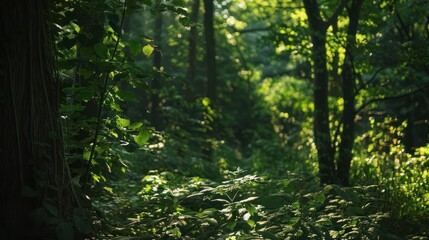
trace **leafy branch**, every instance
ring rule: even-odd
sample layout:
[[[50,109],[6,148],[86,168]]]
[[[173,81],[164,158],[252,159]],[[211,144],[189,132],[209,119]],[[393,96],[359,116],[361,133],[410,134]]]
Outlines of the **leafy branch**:
[[[98,107],[96,128],[93,140],[92,141],[92,145],[89,159],[88,160],[83,182],[82,187],[82,191],[85,192],[85,187],[88,180],[89,175],[92,162],[95,155],[95,151],[98,139],[98,137],[100,134],[101,123],[101,119],[103,104],[108,92],[107,87],[110,72],[106,72],[103,82],[103,86]],[[126,13],[126,5],[128,1],[124,0],[123,7],[122,15],[117,38],[115,45],[110,61],[111,62],[113,61],[116,55],[119,44],[122,34],[123,25]]]
[[[364,103],[355,111],[355,115],[356,115],[361,111],[367,107],[369,105],[373,103],[390,100],[399,99],[411,96],[424,91],[424,90],[429,88],[429,84],[427,85],[425,85],[411,92],[393,96],[391,96],[376,98],[372,99]]]

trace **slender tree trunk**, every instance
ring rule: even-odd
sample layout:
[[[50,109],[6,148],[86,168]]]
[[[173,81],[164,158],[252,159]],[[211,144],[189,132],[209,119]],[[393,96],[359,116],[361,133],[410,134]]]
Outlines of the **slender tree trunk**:
[[[186,76],[188,81],[188,85],[187,90],[188,99],[192,99],[192,98],[196,84],[196,73],[197,51],[197,41],[198,35],[197,26],[193,25],[190,30],[189,37],[189,44],[188,63],[188,67]],[[194,23],[198,22],[199,11],[200,7],[200,0],[194,0],[193,4],[192,5],[192,11],[190,16],[190,20]]]
[[[1,221],[0,226],[3,239],[41,239],[44,231],[41,225],[36,223],[42,219],[31,218],[31,214],[44,203],[48,203],[55,207],[61,219],[70,213],[72,205],[70,184],[66,168],[62,143],[62,136],[59,123],[58,103],[58,79],[55,74],[54,67],[54,57],[47,22],[48,1],[38,0],[24,0],[22,1],[7,1],[0,4],[1,20],[0,33],[4,41],[1,45],[1,90],[3,97],[1,104],[3,125],[1,135],[3,143],[0,150],[1,168]]]
[[[216,86],[217,88],[216,63],[215,39],[214,30],[214,0],[204,0],[204,23],[206,55],[207,81],[206,97],[207,97],[211,100],[212,108],[216,101]],[[209,161],[213,161],[213,148],[212,139],[214,131],[214,123],[212,122],[209,124],[211,125],[210,130],[207,130],[207,137],[203,146],[203,157]]]
[[[314,77],[314,94],[313,92],[315,110],[314,119],[314,132],[315,142],[318,154],[319,170],[320,178],[322,184],[335,182],[335,166],[333,157],[334,154],[331,142],[331,137],[329,125],[328,87],[329,76],[327,67],[326,38],[326,33],[327,27],[320,15],[319,5],[316,0],[304,0],[304,5],[309,21],[309,25],[311,30],[312,48],[312,54]]]
[[[153,125],[156,129],[160,129],[162,125],[161,123],[160,110],[160,105],[161,101],[160,96],[161,86],[161,78],[160,69],[162,65],[161,44],[162,39],[163,17],[161,12],[158,12],[155,20],[154,31],[154,38],[157,43],[158,47],[154,52],[153,61],[153,65],[156,69],[153,77],[152,86],[153,93],[151,97],[151,102],[152,106],[151,113],[151,120]]]
[[[214,24],[214,0],[204,0],[204,25],[206,44],[206,55],[207,77],[207,96],[212,102],[216,102],[216,92],[217,82],[216,77],[217,79],[216,72],[216,61],[215,57],[216,57],[215,47]]]
[[[347,38],[345,58],[341,75],[342,81],[342,89],[344,102],[343,111],[343,129],[341,133],[341,141],[339,147],[339,156],[337,166],[338,179],[342,185],[349,185],[349,174],[352,157],[352,152],[355,136],[354,138],[355,98],[355,89],[356,84],[353,66],[353,53],[356,43],[356,36],[358,28],[359,16],[363,0],[353,0],[351,7],[348,11],[349,13],[349,22]]]

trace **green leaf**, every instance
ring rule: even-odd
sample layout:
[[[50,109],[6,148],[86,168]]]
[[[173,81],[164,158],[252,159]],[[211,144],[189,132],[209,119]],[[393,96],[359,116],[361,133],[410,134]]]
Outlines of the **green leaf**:
[[[332,225],[332,221],[330,219],[323,217],[322,218],[317,220],[316,223],[321,224],[319,225],[330,226]]]
[[[321,204],[323,204],[326,198],[324,194],[320,193],[315,196],[315,201]]]
[[[110,105],[111,109],[115,110],[119,112],[123,112],[122,111],[119,105],[114,102],[111,102]]]
[[[130,120],[125,118],[122,118],[117,116],[116,120],[116,124],[120,127],[123,128],[128,127],[130,124]]]
[[[423,195],[423,197],[425,204],[429,205],[429,193],[427,193]],[[428,149],[429,151],[429,148]]]
[[[98,56],[102,58],[106,58],[107,56],[107,47],[103,44],[105,43],[100,42],[95,45],[94,46],[94,50]]]
[[[218,224],[217,220],[214,218],[206,218],[205,220],[208,224],[209,222],[209,225],[213,226],[217,226]]]
[[[86,79],[87,79],[93,75],[93,71],[89,69],[83,68],[82,69],[81,68],[79,72],[80,76],[81,76]],[[92,93],[90,96],[91,97],[93,97]]]
[[[237,222],[228,222],[226,226],[227,228],[228,229],[232,231],[233,231],[233,230],[235,227]]]
[[[292,209],[296,209],[300,208],[300,204],[297,200],[296,202],[292,203],[291,207]]]
[[[81,29],[80,28],[77,24],[73,24],[74,30],[78,33],[79,33]]]
[[[137,56],[141,51],[142,47],[140,43],[134,40],[132,40],[128,43],[129,45],[129,49],[130,53],[134,56]]]
[[[188,17],[180,17],[179,19],[179,23],[186,27],[189,27],[191,24],[192,23]]]
[[[144,46],[142,50],[144,54],[148,57],[151,55],[154,50],[154,49],[151,45],[147,44],[149,45]]]
[[[246,206],[246,208],[248,212],[250,215],[254,215],[257,211],[257,210],[253,204],[250,204]]]
[[[188,11],[187,13],[186,9],[182,8],[178,7],[180,8],[176,8],[175,11],[176,13],[186,16],[188,16]],[[188,20],[189,22],[189,19]]]
[[[85,160],[89,160],[91,153],[91,151],[87,151],[83,153],[83,157]]]
[[[186,7],[186,1],[184,0],[173,0],[172,3],[177,6],[184,7]]]
[[[255,222],[254,220],[250,219],[246,221],[248,225],[252,228],[254,227],[256,223]]]
[[[210,99],[206,97],[202,99],[202,102],[203,106],[208,107],[210,104]]]
[[[180,238],[182,234],[181,233],[179,228],[176,227],[171,230],[171,231],[174,236],[178,238]]]
[[[145,130],[140,131],[140,133],[138,135],[134,136],[134,141],[140,146],[144,145],[149,139],[150,137],[150,133],[149,131],[145,129]]]
[[[255,200],[259,198],[258,196],[251,196],[253,197],[249,197],[243,200],[239,201],[239,203],[243,203],[248,202]]]
[[[72,240],[74,239],[74,235],[73,226],[71,223],[67,222],[62,222],[64,223],[59,223],[56,228],[56,230],[57,236],[59,240]]]
[[[120,89],[117,93],[117,94],[120,99],[120,100],[125,101],[138,102],[138,98],[133,94],[129,92],[121,90]]]
[[[129,129],[134,130],[136,130],[140,128],[141,126],[142,128],[143,123],[139,122],[138,122],[131,124],[129,127]]]
[[[332,189],[333,189],[335,188],[331,185],[328,185],[323,188],[323,193],[325,194],[329,194]]]

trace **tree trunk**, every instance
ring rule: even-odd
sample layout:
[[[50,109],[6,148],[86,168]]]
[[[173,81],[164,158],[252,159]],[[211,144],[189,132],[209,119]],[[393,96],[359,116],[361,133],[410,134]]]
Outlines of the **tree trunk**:
[[[188,63],[188,67],[186,76],[187,78],[188,85],[186,90],[187,90],[188,99],[192,99],[193,94],[194,96],[194,91],[196,84],[196,73],[197,51],[197,41],[198,35],[197,26],[193,25],[190,30],[189,37],[189,44]],[[192,5],[192,11],[190,16],[190,20],[191,20],[193,24],[198,22],[199,11],[200,5],[200,0],[194,0],[193,4]]]
[[[217,82],[216,77],[217,79],[216,72],[216,61],[215,57],[216,57],[215,47],[214,24],[214,4],[213,0],[204,0],[204,11],[205,9],[204,18],[204,25],[206,44],[206,55],[207,77],[207,97],[214,103],[216,100],[216,92]]]
[[[152,86],[153,94],[152,92],[151,101],[152,108],[151,111],[151,121],[155,129],[159,130],[161,127],[160,107],[161,99],[160,101],[161,81],[161,76],[160,71],[162,64],[161,45],[162,37],[163,17],[161,12],[158,12],[155,20],[154,31],[154,39],[158,46],[154,52],[153,61],[153,65],[156,69],[153,77]]]
[[[36,223],[39,219],[30,217],[34,210],[42,207],[42,203],[48,203],[55,207],[59,214],[58,218],[65,218],[70,212],[72,205],[69,177],[66,170],[59,119],[58,106],[58,79],[55,74],[53,62],[54,58],[47,23],[48,1],[38,0],[25,0],[21,1],[10,1],[4,2],[0,5],[2,22],[0,33],[4,41],[1,47],[1,82],[3,98],[1,104],[3,125],[1,134],[3,143],[0,150],[0,158],[2,162],[1,173],[1,221],[2,239],[40,239],[44,234],[42,225]]]
[[[204,26],[206,46],[206,57],[207,77],[207,82],[206,97],[211,100],[211,106],[215,105],[216,101],[216,86],[217,88],[216,63],[215,41],[214,30],[214,0],[204,0]],[[205,140],[203,147],[203,157],[208,161],[213,161],[213,149],[212,138],[214,131],[214,126],[213,122],[210,122],[211,127],[207,131],[208,136]]]
[[[341,75],[342,79],[342,89],[344,102],[343,111],[343,129],[341,133],[341,141],[339,147],[339,156],[337,166],[337,170],[338,178],[341,184],[346,186],[349,185],[349,174],[352,157],[352,152],[354,141],[354,129],[355,121],[354,123],[355,113],[355,85],[356,87],[355,76],[353,66],[353,53],[356,43],[356,37],[358,26],[360,12],[363,0],[353,0],[351,8],[349,10],[349,23],[347,37],[346,50],[342,73]]]
[[[315,142],[318,154],[319,172],[322,185],[335,182],[335,167],[333,157],[333,149],[331,143],[331,137],[329,125],[328,87],[328,77],[326,45],[326,33],[327,27],[320,15],[319,5],[316,0],[304,0],[304,5],[309,21],[309,25],[311,30],[312,48],[312,54],[314,77],[314,92],[313,92],[315,112],[314,117],[314,132]]]

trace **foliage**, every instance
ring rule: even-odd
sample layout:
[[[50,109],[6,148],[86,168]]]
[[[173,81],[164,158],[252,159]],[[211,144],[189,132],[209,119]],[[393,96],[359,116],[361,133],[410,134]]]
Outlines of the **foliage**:
[[[212,67],[205,65],[203,31],[201,22],[190,22],[187,10],[193,1],[172,0],[154,1],[147,0],[103,1],[74,0],[54,2],[51,13],[53,37],[55,41],[58,72],[61,85],[59,91],[61,121],[67,164],[75,197],[81,200],[67,219],[60,217],[54,199],[45,202],[33,215],[39,224],[54,229],[58,238],[169,239],[397,239],[427,236],[429,210],[428,135],[428,72],[426,64],[429,55],[426,45],[428,37],[426,13],[429,6],[424,0],[364,2],[355,46],[347,50],[349,17],[347,4],[327,30],[326,52],[329,89],[328,128],[333,134],[326,139],[332,140],[333,156],[337,159],[344,129],[344,97],[341,75],[345,68],[346,51],[351,55],[354,88],[356,138],[354,144],[350,179],[354,186],[320,185],[314,132],[314,79],[311,34],[306,13],[300,1],[255,1],[232,0],[215,2],[215,20],[218,75],[217,100],[207,98],[205,73]],[[189,41],[187,37],[191,26],[197,26],[195,82],[190,82],[186,75]],[[331,16],[342,1],[320,1],[322,17]],[[155,39],[154,19],[161,14],[163,18],[162,39]],[[30,198],[42,195],[31,188],[24,188],[22,194]],[[162,67],[153,67],[153,55],[162,55]],[[40,179],[37,185],[43,185],[44,172],[35,172]],[[393,226],[407,224],[413,228],[397,230]],[[154,122],[154,108],[159,108],[159,119]],[[159,103],[152,100],[153,96],[159,97]],[[153,86],[156,78],[160,86]]]
[[[401,134],[408,123],[404,122],[400,126],[396,126],[394,119],[387,118],[382,122],[376,122],[372,119],[372,130],[368,131],[365,135],[361,136],[361,142],[367,142],[366,138],[370,139],[368,146],[364,147],[366,150],[355,157],[354,167],[355,169],[353,178],[357,183],[370,184],[376,184],[382,187],[384,196],[386,202],[381,206],[393,216],[404,218],[418,219],[429,215],[428,193],[428,172],[427,168],[428,162],[428,146],[421,147],[417,149],[414,155],[406,153],[401,142]],[[358,147],[363,148],[363,146]]]
[[[145,175],[139,184],[132,184],[127,180],[118,181],[112,184],[112,192],[94,202],[94,206],[99,210],[106,221],[102,226],[110,226],[100,231],[101,236],[117,239],[133,238],[140,239],[306,239],[364,239],[385,238],[400,239],[407,234],[419,234],[405,231],[397,233],[385,228],[393,220],[388,214],[379,211],[384,202],[379,188],[375,185],[347,188],[334,185],[328,185],[322,188],[314,180],[290,173],[286,173],[280,178],[269,178],[265,176],[251,175],[240,169],[236,171],[225,171],[221,183],[198,177],[185,177],[169,172],[152,171]],[[128,190],[122,191],[125,186]],[[422,235],[424,230],[420,229]]]

